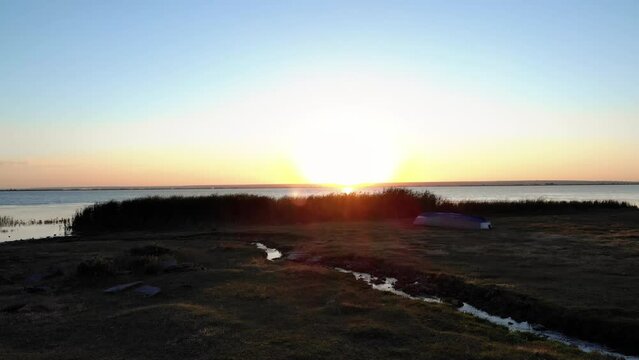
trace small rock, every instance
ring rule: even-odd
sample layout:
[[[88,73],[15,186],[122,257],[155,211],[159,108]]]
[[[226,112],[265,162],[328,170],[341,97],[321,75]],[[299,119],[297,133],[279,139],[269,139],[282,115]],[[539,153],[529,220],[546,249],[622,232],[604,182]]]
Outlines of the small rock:
[[[44,276],[42,274],[38,273],[34,273],[34,274],[29,275],[25,280],[26,283],[31,284],[37,283],[43,280]]]
[[[30,287],[26,287],[25,290],[26,292],[31,293],[43,293],[48,292],[52,290],[51,287],[47,286],[32,286]]]
[[[171,272],[178,272],[191,271],[196,269],[193,266],[193,264],[188,263],[184,263],[182,264],[170,266],[164,269],[164,272],[170,273]]]
[[[156,287],[148,285],[144,285],[139,287],[134,290],[136,292],[144,295],[148,297],[154,296],[160,292],[162,290],[158,287]]]
[[[103,291],[105,293],[115,293],[123,291],[128,289],[142,284],[142,282],[141,281],[137,281],[135,282],[134,282],[123,284],[118,285],[108,288]]]
[[[307,254],[301,251],[292,251],[286,256],[287,260],[296,261],[300,261],[304,259],[307,255]]]
[[[171,253],[173,251],[170,249],[166,248],[155,245],[149,245],[141,247],[136,247],[131,249],[130,252],[132,255],[139,256],[152,255],[157,256]]]
[[[165,272],[166,270],[177,267],[177,260],[173,258],[168,259],[164,260],[160,263],[160,265]]]
[[[51,312],[52,310],[51,308],[45,305],[41,304],[38,304],[34,305],[29,305],[24,308],[27,312],[40,312],[38,313],[47,312]]]
[[[4,312],[9,312],[11,313],[16,312],[23,308],[28,304],[24,303],[15,303],[17,304],[12,304],[4,307],[1,311]]]
[[[44,280],[53,278],[64,275],[63,271],[59,268],[51,268],[47,273],[43,275],[42,279]]]

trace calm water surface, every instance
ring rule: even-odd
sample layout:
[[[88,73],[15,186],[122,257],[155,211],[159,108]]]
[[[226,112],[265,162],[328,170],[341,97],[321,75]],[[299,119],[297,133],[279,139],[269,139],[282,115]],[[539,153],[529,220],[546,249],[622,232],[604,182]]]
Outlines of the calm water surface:
[[[274,197],[319,195],[342,191],[338,188],[278,188],[210,189],[172,189],[76,190],[42,191],[0,191],[0,216],[9,216],[19,220],[41,220],[72,217],[75,212],[91,204],[113,200],[124,200],[142,197],[155,196],[165,197],[172,196],[199,196],[203,195],[244,193]],[[409,189],[420,191],[427,190],[435,194],[454,201],[465,200],[509,200],[507,201],[530,199],[563,200],[613,200],[624,201],[639,206],[639,185],[557,185],[547,186],[453,186],[409,187]],[[58,225],[35,225],[0,228],[0,241],[43,237],[63,234],[63,229]],[[371,187],[361,191],[372,192],[382,191],[383,187]]]

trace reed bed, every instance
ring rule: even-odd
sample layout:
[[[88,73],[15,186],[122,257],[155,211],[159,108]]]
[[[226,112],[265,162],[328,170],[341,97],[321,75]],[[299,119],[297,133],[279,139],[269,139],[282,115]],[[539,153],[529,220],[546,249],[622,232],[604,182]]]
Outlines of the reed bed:
[[[86,233],[110,231],[168,229],[204,226],[214,226],[218,224],[286,224],[331,221],[343,221],[397,219],[411,218],[424,211],[447,211],[481,215],[504,213],[511,214],[531,214],[564,213],[602,209],[636,208],[627,203],[612,201],[548,201],[544,200],[506,201],[467,201],[455,202],[441,198],[427,191],[417,192],[400,188],[390,188],[378,193],[329,194],[316,196],[275,198],[245,194],[217,195],[194,197],[149,197],[123,201],[111,201],[90,206],[80,211],[73,217],[71,225],[74,233]]]
[[[47,224],[45,225],[56,224],[62,224],[66,226],[71,223],[71,219],[65,218],[56,218],[40,220],[32,219],[26,220],[16,219],[12,217],[8,216],[0,216],[0,227],[12,227],[19,226],[40,225]]]

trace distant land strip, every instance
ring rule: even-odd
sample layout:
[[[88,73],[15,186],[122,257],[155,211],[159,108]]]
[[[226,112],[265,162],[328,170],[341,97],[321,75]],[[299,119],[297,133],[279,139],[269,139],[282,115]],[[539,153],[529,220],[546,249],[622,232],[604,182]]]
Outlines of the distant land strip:
[[[374,187],[425,187],[429,186],[436,187],[457,186],[455,187],[468,186],[521,186],[586,185],[639,185],[639,181],[597,181],[569,180],[514,180],[512,181],[450,181],[428,182],[394,182],[370,184],[361,185],[356,187],[363,189]],[[168,186],[99,186],[77,187],[44,187],[22,188],[10,188],[0,189],[0,191],[67,191],[90,190],[180,190],[185,189],[189,190],[204,189],[242,189],[297,188],[338,188],[341,186],[335,185],[309,184],[221,184],[217,185],[190,185]]]

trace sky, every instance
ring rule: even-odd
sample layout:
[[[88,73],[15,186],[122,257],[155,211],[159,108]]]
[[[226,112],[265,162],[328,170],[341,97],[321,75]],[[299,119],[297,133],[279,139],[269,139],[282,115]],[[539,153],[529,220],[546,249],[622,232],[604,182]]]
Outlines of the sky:
[[[379,182],[526,180],[639,180],[639,2],[635,1],[542,0],[404,1],[257,0],[211,1],[118,1],[0,0],[0,188],[67,186],[142,186],[227,184],[321,183],[350,185]]]

